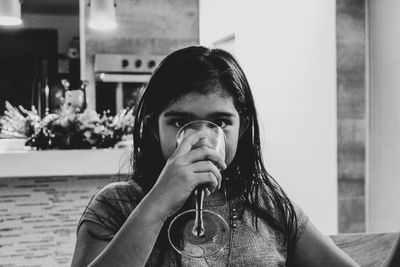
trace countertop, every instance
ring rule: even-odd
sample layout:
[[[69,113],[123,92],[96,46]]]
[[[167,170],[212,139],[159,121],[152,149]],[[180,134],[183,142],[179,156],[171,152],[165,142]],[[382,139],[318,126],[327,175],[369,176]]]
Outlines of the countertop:
[[[43,151],[33,150],[26,147],[24,149],[14,150],[0,150],[0,178],[15,177],[59,176],[90,175],[102,175],[123,173],[129,173],[130,163],[129,161],[131,152],[128,148],[106,149],[89,149],[55,150],[41,150]]]

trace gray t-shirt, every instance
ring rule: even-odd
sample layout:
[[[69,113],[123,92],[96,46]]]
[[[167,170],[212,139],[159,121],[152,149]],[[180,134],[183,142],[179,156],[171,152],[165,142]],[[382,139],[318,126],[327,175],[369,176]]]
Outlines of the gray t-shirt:
[[[216,255],[205,258],[199,258],[179,257],[167,243],[160,244],[159,239],[156,243],[150,256],[146,266],[285,266],[287,251],[282,234],[270,226],[262,219],[258,219],[258,229],[254,228],[252,212],[243,206],[239,198],[236,198],[231,201],[231,214],[226,203],[217,202],[205,203],[204,208],[215,211],[224,217],[227,222],[230,222],[232,230],[229,245]],[[115,182],[108,185],[94,195],[83,213],[78,225],[78,231],[81,224],[85,221],[90,221],[101,226],[115,234],[117,233],[136,206],[144,196],[144,194],[138,185],[132,181],[127,181],[123,182]],[[300,237],[307,223],[308,218],[305,214],[298,206],[294,204],[298,220],[298,230],[296,240]],[[165,254],[160,258],[160,251],[164,250]],[[236,215],[241,210],[240,216],[231,216]]]

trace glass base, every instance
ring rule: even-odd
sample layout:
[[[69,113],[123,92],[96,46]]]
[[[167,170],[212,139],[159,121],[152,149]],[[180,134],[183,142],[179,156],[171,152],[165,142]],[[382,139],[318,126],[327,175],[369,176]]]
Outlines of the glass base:
[[[217,213],[207,210],[203,210],[204,231],[204,235],[197,235],[195,231],[193,231],[195,225],[196,209],[191,209],[180,214],[176,217],[174,219],[171,223],[168,230],[168,237],[171,244],[176,251],[183,255],[191,257],[200,258],[213,255],[221,251],[227,244],[229,240],[229,227],[225,220]]]

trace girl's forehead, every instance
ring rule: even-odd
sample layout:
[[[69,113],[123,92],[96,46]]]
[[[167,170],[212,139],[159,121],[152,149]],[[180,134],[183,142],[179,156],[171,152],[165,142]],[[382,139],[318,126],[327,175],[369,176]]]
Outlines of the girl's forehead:
[[[177,112],[183,112],[198,113],[199,115],[217,111],[223,112],[227,112],[235,114],[237,113],[232,96],[226,92],[222,91],[214,91],[206,94],[202,94],[194,92],[188,93],[180,97],[166,108],[163,113],[168,113],[172,111]]]
[[[197,105],[203,105],[209,103],[232,103],[233,105],[233,97],[224,92],[220,91],[217,92],[212,92],[204,94],[197,93],[193,92],[192,93],[188,93],[180,97],[169,106],[172,107],[170,106],[178,107],[193,107]]]

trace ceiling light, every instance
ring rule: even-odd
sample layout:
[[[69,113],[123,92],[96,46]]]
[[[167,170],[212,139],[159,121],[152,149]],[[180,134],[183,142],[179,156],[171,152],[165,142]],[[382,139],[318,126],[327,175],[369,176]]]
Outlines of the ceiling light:
[[[21,13],[21,1],[19,0],[0,0],[0,25],[10,26],[14,26],[22,24]]]
[[[90,8],[89,27],[98,30],[110,30],[116,28],[117,25],[116,20],[116,4],[115,0],[91,0],[89,3]]]

